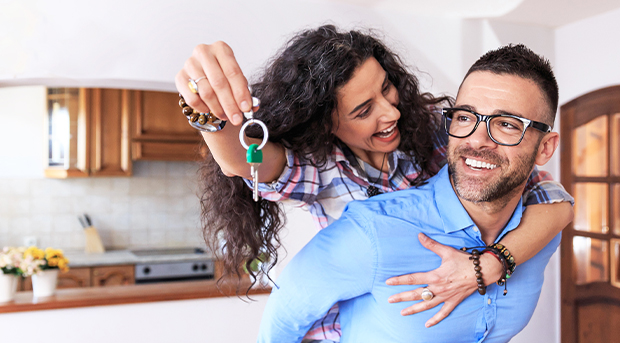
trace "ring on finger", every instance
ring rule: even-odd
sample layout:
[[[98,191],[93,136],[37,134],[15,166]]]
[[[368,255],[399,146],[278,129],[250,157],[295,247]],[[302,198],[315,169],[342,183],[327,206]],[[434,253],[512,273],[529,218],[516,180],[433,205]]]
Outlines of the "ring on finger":
[[[429,301],[433,299],[434,295],[428,288],[423,288],[422,293],[421,291],[421,296],[422,300],[427,301]]]
[[[202,79],[206,79],[206,76],[204,76],[194,80],[190,78],[188,81],[188,87],[192,93],[197,94],[199,91],[198,86],[198,82],[202,80]]]

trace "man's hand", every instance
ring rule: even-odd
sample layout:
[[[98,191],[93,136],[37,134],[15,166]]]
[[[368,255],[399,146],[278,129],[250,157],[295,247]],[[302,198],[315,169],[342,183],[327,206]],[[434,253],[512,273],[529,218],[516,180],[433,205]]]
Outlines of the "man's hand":
[[[455,249],[441,244],[420,233],[418,237],[421,244],[441,257],[442,261],[441,266],[433,271],[409,274],[391,278],[385,282],[389,285],[428,285],[427,288],[435,295],[430,301],[421,301],[401,311],[402,316],[409,315],[425,311],[444,303],[441,309],[430,319],[426,322],[425,327],[432,327],[448,316],[456,306],[478,289],[473,264],[469,258],[470,254]],[[498,280],[502,272],[501,263],[494,257],[489,254],[482,254],[481,259],[482,273],[486,286]],[[393,295],[387,300],[391,303],[422,300],[421,295],[423,288],[418,288],[413,290]]]

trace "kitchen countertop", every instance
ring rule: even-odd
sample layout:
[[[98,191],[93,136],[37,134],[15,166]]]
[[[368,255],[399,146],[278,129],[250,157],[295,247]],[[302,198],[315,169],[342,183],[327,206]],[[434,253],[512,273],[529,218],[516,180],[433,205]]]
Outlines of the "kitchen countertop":
[[[179,300],[211,298],[220,297],[239,296],[243,299],[249,286],[249,280],[242,279],[238,292],[234,281],[223,279],[218,286],[217,281],[213,280],[205,281],[192,281],[137,285],[59,289],[53,296],[42,298],[33,298],[33,292],[18,292],[13,301],[0,304],[0,313],[7,313],[29,311],[97,306]],[[265,294],[270,294],[271,288],[252,288],[246,295]]]
[[[212,255],[206,252],[202,254],[192,253],[171,253],[172,250],[184,250],[182,249],[151,249],[156,253],[146,254],[140,254],[145,250],[135,250],[136,254],[132,253],[132,250],[112,250],[101,253],[86,253],[82,251],[65,251],[65,255],[69,260],[69,265],[71,268],[116,265],[139,264],[165,262],[184,262],[209,260],[214,259]],[[156,251],[161,251],[161,254],[157,254]]]

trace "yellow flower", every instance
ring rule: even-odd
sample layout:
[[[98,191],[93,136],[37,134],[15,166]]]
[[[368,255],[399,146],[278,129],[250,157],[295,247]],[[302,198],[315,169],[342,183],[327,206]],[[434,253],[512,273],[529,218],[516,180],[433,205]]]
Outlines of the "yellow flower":
[[[23,257],[25,258],[29,256],[36,260],[39,259],[43,259],[45,256],[44,251],[40,249],[35,246],[32,246],[25,250]]]
[[[61,271],[65,272],[69,270],[68,263],[69,262],[67,259],[63,258],[58,260],[58,267]]]

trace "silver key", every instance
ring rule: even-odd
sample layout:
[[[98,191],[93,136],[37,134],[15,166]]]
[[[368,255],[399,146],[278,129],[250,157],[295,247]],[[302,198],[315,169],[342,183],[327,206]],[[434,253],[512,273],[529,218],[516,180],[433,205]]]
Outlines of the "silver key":
[[[250,163],[252,180],[253,182],[253,199],[254,201],[258,201],[259,196],[258,195],[258,187],[259,183],[258,178],[258,168],[260,164],[261,163]]]

